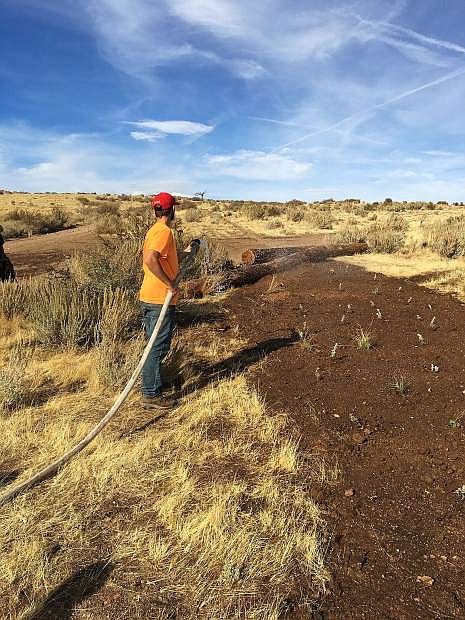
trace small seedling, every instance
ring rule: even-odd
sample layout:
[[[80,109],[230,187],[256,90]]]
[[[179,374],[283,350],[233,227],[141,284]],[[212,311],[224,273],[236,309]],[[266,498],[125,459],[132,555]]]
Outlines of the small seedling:
[[[434,330],[437,326],[436,322],[436,318],[434,315],[430,322],[430,328]]]
[[[376,314],[377,318],[381,320],[382,318],[382,314],[379,308],[376,310]]]
[[[369,302],[372,307],[376,306],[375,305],[374,301],[370,300],[370,302]]]
[[[374,295],[378,295],[379,293],[379,287],[376,287],[372,289],[372,294]]]
[[[461,428],[461,420],[465,414],[465,411],[454,418],[449,419],[448,423],[448,427],[451,428]]]
[[[417,334],[418,340],[420,345],[424,345],[425,344],[425,340],[422,334],[418,333]]]
[[[463,485],[454,491],[455,494],[458,495],[459,499],[461,499],[463,502],[465,499],[465,484]]]
[[[337,353],[337,350],[339,346],[337,342],[336,342],[332,349],[330,354],[331,358],[335,358]]]
[[[314,337],[311,333],[308,327],[306,322],[304,322],[301,330],[297,330],[297,332],[301,346],[311,351],[315,349],[316,345],[314,341]]]
[[[223,571],[225,578],[229,581],[233,582],[237,582],[243,580],[245,576],[245,568],[241,565],[233,564],[229,564],[224,567]]]
[[[352,412],[349,416],[350,422],[355,425],[355,426],[361,430],[363,430],[363,425],[359,418],[355,415]]]
[[[413,299],[414,298],[410,297],[409,298],[407,301],[408,304],[410,304]]]
[[[394,382],[391,386],[391,388],[395,390],[399,395],[405,396],[408,392],[410,388],[406,378],[402,375],[398,376],[400,377],[395,377]]]
[[[359,327],[353,339],[358,349],[367,351],[372,349],[373,345],[371,333],[368,331],[363,330],[363,328]]]
[[[283,287],[282,283],[277,282],[276,277],[277,276],[273,275],[270,282],[269,286],[266,292],[269,293],[274,293],[278,291],[279,289]]]
[[[432,361],[431,366],[431,372],[435,372],[435,373],[439,372],[439,366],[435,364]]]
[[[339,284],[339,290],[342,290],[343,284],[341,281]]]

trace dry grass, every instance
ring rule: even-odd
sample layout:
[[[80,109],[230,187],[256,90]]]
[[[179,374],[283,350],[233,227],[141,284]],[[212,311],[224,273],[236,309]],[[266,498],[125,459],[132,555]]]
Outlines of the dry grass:
[[[460,256],[465,256],[465,217],[461,216],[448,218],[444,221],[426,227],[425,234],[425,240],[428,246],[442,256],[449,258],[454,258]]]
[[[106,617],[105,600],[134,618],[235,618],[278,619],[290,605],[308,611],[309,604],[328,578],[324,565],[324,525],[319,510],[306,492],[309,485],[334,482],[335,472],[315,457],[305,458],[283,415],[269,415],[263,402],[241,376],[216,383],[183,400],[182,405],[163,420],[150,424],[150,415],[140,409],[135,395],[114,424],[89,448],[53,479],[0,510],[0,606],[10,618],[29,618],[43,608],[48,596],[77,571],[97,562],[110,563],[114,569],[98,594],[77,609],[73,618]],[[98,420],[111,402],[111,393],[99,391],[95,369],[96,351],[80,353],[35,353],[26,370],[40,382],[52,384],[51,396],[42,404],[3,417],[0,441],[1,469],[20,470],[18,482],[75,443]],[[206,345],[195,354],[211,360],[224,355],[222,348]],[[9,330],[9,348],[16,346],[14,336]],[[238,339],[232,349],[243,343]]]
[[[363,254],[350,257],[342,257],[335,259],[339,262],[356,265],[375,273],[382,273],[387,276],[402,278],[409,278],[417,276],[425,276],[419,283],[423,286],[442,292],[448,292],[456,294],[460,300],[465,301],[465,258],[460,258],[453,260],[442,257],[427,249],[421,249],[408,254],[383,254],[377,253]]]

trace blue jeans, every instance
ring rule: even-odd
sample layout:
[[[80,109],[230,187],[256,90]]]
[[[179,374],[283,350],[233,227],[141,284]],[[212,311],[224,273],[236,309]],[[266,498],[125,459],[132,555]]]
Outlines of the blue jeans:
[[[173,332],[175,325],[175,305],[170,305],[168,309],[157,338],[145,363],[142,372],[142,396],[152,398],[160,396],[162,392],[161,365],[169,351]],[[146,338],[149,339],[152,333],[160,314],[162,308],[162,304],[153,304],[141,302]]]

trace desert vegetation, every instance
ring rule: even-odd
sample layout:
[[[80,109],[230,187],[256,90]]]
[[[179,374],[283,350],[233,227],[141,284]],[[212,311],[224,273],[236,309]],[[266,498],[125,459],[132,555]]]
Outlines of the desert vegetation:
[[[355,482],[346,481],[333,453],[334,445],[350,446],[350,457],[340,448],[341,460],[360,459],[379,434],[422,421],[422,433],[438,427],[429,422],[437,407],[423,411],[421,400],[462,393],[452,354],[457,342],[448,343],[448,376],[439,345],[448,320],[438,301],[408,284],[379,275],[416,276],[421,285],[465,297],[464,229],[461,205],[422,203],[365,203],[359,200],[286,203],[182,199],[175,236],[180,251],[195,236],[210,237],[209,253],[199,255],[186,277],[194,279],[217,274],[231,266],[221,242],[247,235],[266,238],[315,234],[319,244],[366,242],[370,251],[294,275],[271,276],[243,295],[218,294],[197,300],[185,298],[179,306],[180,325],[167,363],[166,380],[182,395],[179,407],[156,421],[142,409],[136,392],[116,419],[92,445],[52,479],[0,510],[0,606],[13,618],[53,617],[64,605],[76,580],[89,579],[98,585],[90,601],[75,600],[77,618],[84,606],[96,617],[108,617],[109,606],[140,618],[250,618],[275,620],[311,614],[331,580],[335,567],[328,550],[335,494],[345,502],[377,502],[374,492],[359,500]],[[133,369],[144,346],[137,301],[141,242],[152,220],[145,196],[4,194],[0,196],[2,224],[15,208],[33,213],[63,210],[63,225],[90,226],[99,233],[100,245],[77,253],[48,272],[0,285],[0,416],[3,432],[0,441],[0,490],[11,488],[76,443],[105,413]],[[443,414],[442,432],[461,432],[462,413],[454,399],[454,409]],[[445,495],[450,503],[463,501],[458,471]],[[349,272],[349,263],[366,267],[365,276]],[[325,449],[321,426],[334,437]],[[332,498],[322,507],[321,496]],[[277,346],[277,357],[267,356]]]
[[[309,483],[332,484],[338,473],[320,459],[304,454],[285,414],[272,414],[245,378],[223,361],[247,344],[237,333],[226,339],[210,325],[208,340],[203,334],[203,321],[222,314],[221,297],[180,304],[181,326],[167,365],[167,375],[184,396],[180,407],[155,424],[140,407],[136,393],[111,428],[55,478],[0,510],[1,532],[0,606],[10,617],[27,618],[54,611],[53,596],[72,575],[89,566],[99,577],[109,575],[109,597],[122,597],[119,605],[134,617],[185,618],[256,617],[279,618],[291,608],[308,608],[325,586],[329,576],[325,564],[325,524],[319,509],[307,491]],[[106,242],[95,252],[78,254],[53,273],[0,285],[0,350],[3,362],[0,374],[0,417],[2,421],[0,484],[3,489],[23,479],[74,444],[101,417],[132,370],[144,346],[136,298],[140,277],[140,243],[148,223],[140,211],[124,216],[107,205],[97,215],[121,218],[124,231],[107,236]],[[200,256],[191,270],[190,278],[221,268],[226,257],[213,243],[207,260]],[[180,228],[175,233],[180,248],[186,244],[187,235]],[[149,594],[142,599],[136,592],[141,586]]]

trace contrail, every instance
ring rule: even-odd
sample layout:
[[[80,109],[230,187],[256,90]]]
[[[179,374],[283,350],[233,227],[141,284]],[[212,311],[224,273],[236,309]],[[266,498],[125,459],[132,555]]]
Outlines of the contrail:
[[[421,34],[414,30],[388,22],[375,22],[364,19],[360,15],[355,15],[359,22],[376,28],[381,26],[382,27],[398,33],[402,33],[407,35],[420,42],[460,53],[465,53],[465,47],[449,41],[439,39]]]
[[[280,120],[262,117],[250,116],[246,117],[251,120],[255,120],[273,123],[276,124],[284,125],[288,126],[301,127],[298,123],[296,123]]]
[[[347,122],[379,109],[381,109],[393,103],[401,100],[412,95],[450,80],[465,74],[465,68],[462,68],[449,73],[437,79],[410,90],[404,92],[381,103],[375,105],[362,111],[353,114],[327,127],[303,136],[295,140],[278,147],[274,148],[271,152],[279,151],[290,146],[301,142],[318,135],[329,132],[337,128]]]

